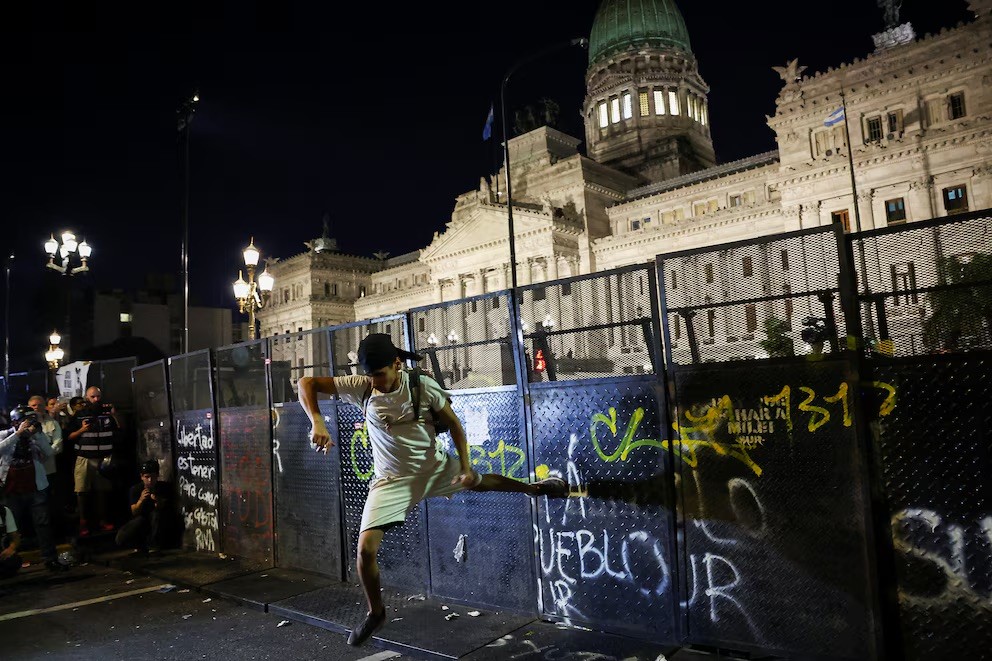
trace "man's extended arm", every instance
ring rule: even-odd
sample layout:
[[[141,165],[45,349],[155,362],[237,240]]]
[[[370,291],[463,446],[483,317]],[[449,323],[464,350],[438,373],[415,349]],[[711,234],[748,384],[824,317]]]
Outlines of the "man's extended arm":
[[[325,452],[333,445],[318,406],[318,393],[325,393],[333,396],[337,394],[337,389],[333,377],[311,377],[307,376],[300,379],[298,383],[299,389],[299,399],[304,412],[310,420],[312,427],[310,438],[312,442]]]

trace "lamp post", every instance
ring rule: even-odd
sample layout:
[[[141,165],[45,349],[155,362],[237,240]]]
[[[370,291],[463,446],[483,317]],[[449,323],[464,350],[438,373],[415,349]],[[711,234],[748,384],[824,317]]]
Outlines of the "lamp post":
[[[182,220],[181,266],[183,295],[183,322],[182,353],[189,352],[189,191],[189,160],[190,126],[200,97],[195,93],[182,102],[177,112],[177,130],[180,136],[180,143],[183,172],[183,192],[181,212]]]
[[[509,140],[506,107],[506,88],[511,77],[520,67],[561,49],[573,46],[588,47],[588,40],[584,38],[578,38],[553,45],[519,60],[510,67],[502,81],[500,92],[501,119],[504,155],[504,165],[505,169],[509,243],[511,278],[511,294],[515,304],[516,298],[517,280],[515,246],[515,235],[512,211],[512,191],[509,148],[508,144]]]
[[[45,243],[44,247],[49,256],[49,260],[46,266],[66,276],[70,276],[89,271],[88,261],[92,253],[92,248],[85,240],[77,242],[75,234],[69,229],[60,234],[61,242],[52,235]],[[80,266],[72,266],[72,259],[76,255],[80,262]],[[61,264],[56,263],[56,255],[61,259]]]
[[[5,269],[5,313],[4,364],[4,371],[3,375],[5,392],[9,385],[10,337],[9,325],[10,315],[10,288],[11,272],[15,256],[12,251],[8,257]]]
[[[545,352],[545,358],[546,368],[549,380],[556,381],[556,371],[555,356],[551,346],[551,339],[550,335],[555,323],[549,312],[541,322],[542,331],[540,338],[542,344]]]
[[[428,348],[427,352],[435,378],[444,388],[444,381],[436,351],[439,340],[433,331],[431,332],[427,339]]]
[[[265,268],[256,281],[255,272],[259,260],[260,254],[258,250],[254,245],[252,237],[249,246],[242,250],[248,276],[248,281],[244,280],[239,269],[239,279],[233,283],[234,294],[238,302],[241,314],[247,313],[249,317],[249,340],[254,340],[256,336],[255,317],[256,312],[264,307],[269,302],[274,283],[274,279]]]
[[[453,383],[460,379],[458,362],[457,361],[457,350],[453,349],[452,352],[452,363]],[[458,334],[452,329],[447,336],[448,344],[454,345],[458,343],[459,339]]]
[[[64,276],[73,276],[90,272],[89,262],[93,248],[85,240],[78,242],[73,231],[65,229],[58,239],[52,234],[44,244],[44,248],[49,257],[46,267],[60,273]],[[72,298],[71,288],[66,287],[66,305],[64,327],[66,344],[71,350],[72,344],[71,308]],[[60,349],[65,356],[66,350]],[[76,259],[78,259],[78,265],[74,265]]]

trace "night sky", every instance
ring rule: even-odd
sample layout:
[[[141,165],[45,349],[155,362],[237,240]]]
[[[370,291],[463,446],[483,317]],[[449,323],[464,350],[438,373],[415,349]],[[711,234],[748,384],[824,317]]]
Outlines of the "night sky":
[[[480,139],[484,120],[506,70],[518,59],[552,43],[588,34],[599,0],[506,0],[502,2],[396,3],[137,3],[96,10],[32,3],[28,14],[0,16],[5,66],[0,190],[6,250],[16,252],[11,298],[13,347],[42,345],[50,329],[36,330],[16,313],[38,305],[37,289],[45,280],[43,240],[68,227],[95,247],[89,281],[99,287],[136,288],[150,271],[179,275],[181,234],[176,108],[195,87],[201,96],[191,138],[191,296],[194,304],[232,305],[231,286],[241,262],[240,252],[252,234],[264,256],[289,257],[305,249],[302,242],[320,235],[322,212],[329,211],[341,251],[368,256],[380,249],[398,255],[427,245],[450,217],[455,197],[496,169],[498,141]],[[764,115],[772,115],[781,80],[771,68],[797,56],[811,74],[870,53],[871,35],[884,27],[876,1],[722,3],[681,1],[680,5],[709,95],[713,141],[720,163],[776,148]],[[579,138],[587,52],[573,47],[529,65],[515,76],[509,90],[510,110],[549,96],[561,105],[560,129]],[[900,14],[921,36],[968,18],[965,0],[905,1]]]

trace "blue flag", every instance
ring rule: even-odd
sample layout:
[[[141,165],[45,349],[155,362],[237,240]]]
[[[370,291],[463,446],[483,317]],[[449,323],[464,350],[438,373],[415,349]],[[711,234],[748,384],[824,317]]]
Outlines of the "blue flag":
[[[845,120],[845,116],[844,107],[842,106],[831,112],[824,120],[824,126],[830,127]]]
[[[482,134],[483,140],[485,141],[491,138],[494,119],[494,109],[492,104],[488,113]]]

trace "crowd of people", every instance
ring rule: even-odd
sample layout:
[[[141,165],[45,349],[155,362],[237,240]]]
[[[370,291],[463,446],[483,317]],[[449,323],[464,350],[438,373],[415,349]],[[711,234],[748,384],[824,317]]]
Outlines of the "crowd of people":
[[[125,448],[124,421],[114,405],[103,401],[101,388],[91,385],[82,397],[67,399],[33,394],[25,404],[13,407],[7,420],[0,420],[0,579],[12,577],[24,566],[20,553],[28,531],[32,532],[46,569],[54,573],[69,570],[69,563],[60,560],[56,545],[63,539],[85,539],[95,535],[116,533],[116,544],[142,554],[170,545],[177,537],[177,518],[171,486],[158,480],[159,464],[153,460],[139,465],[140,482],[128,485],[134,471]],[[125,513],[122,500],[113,497],[126,492],[129,512]]]

